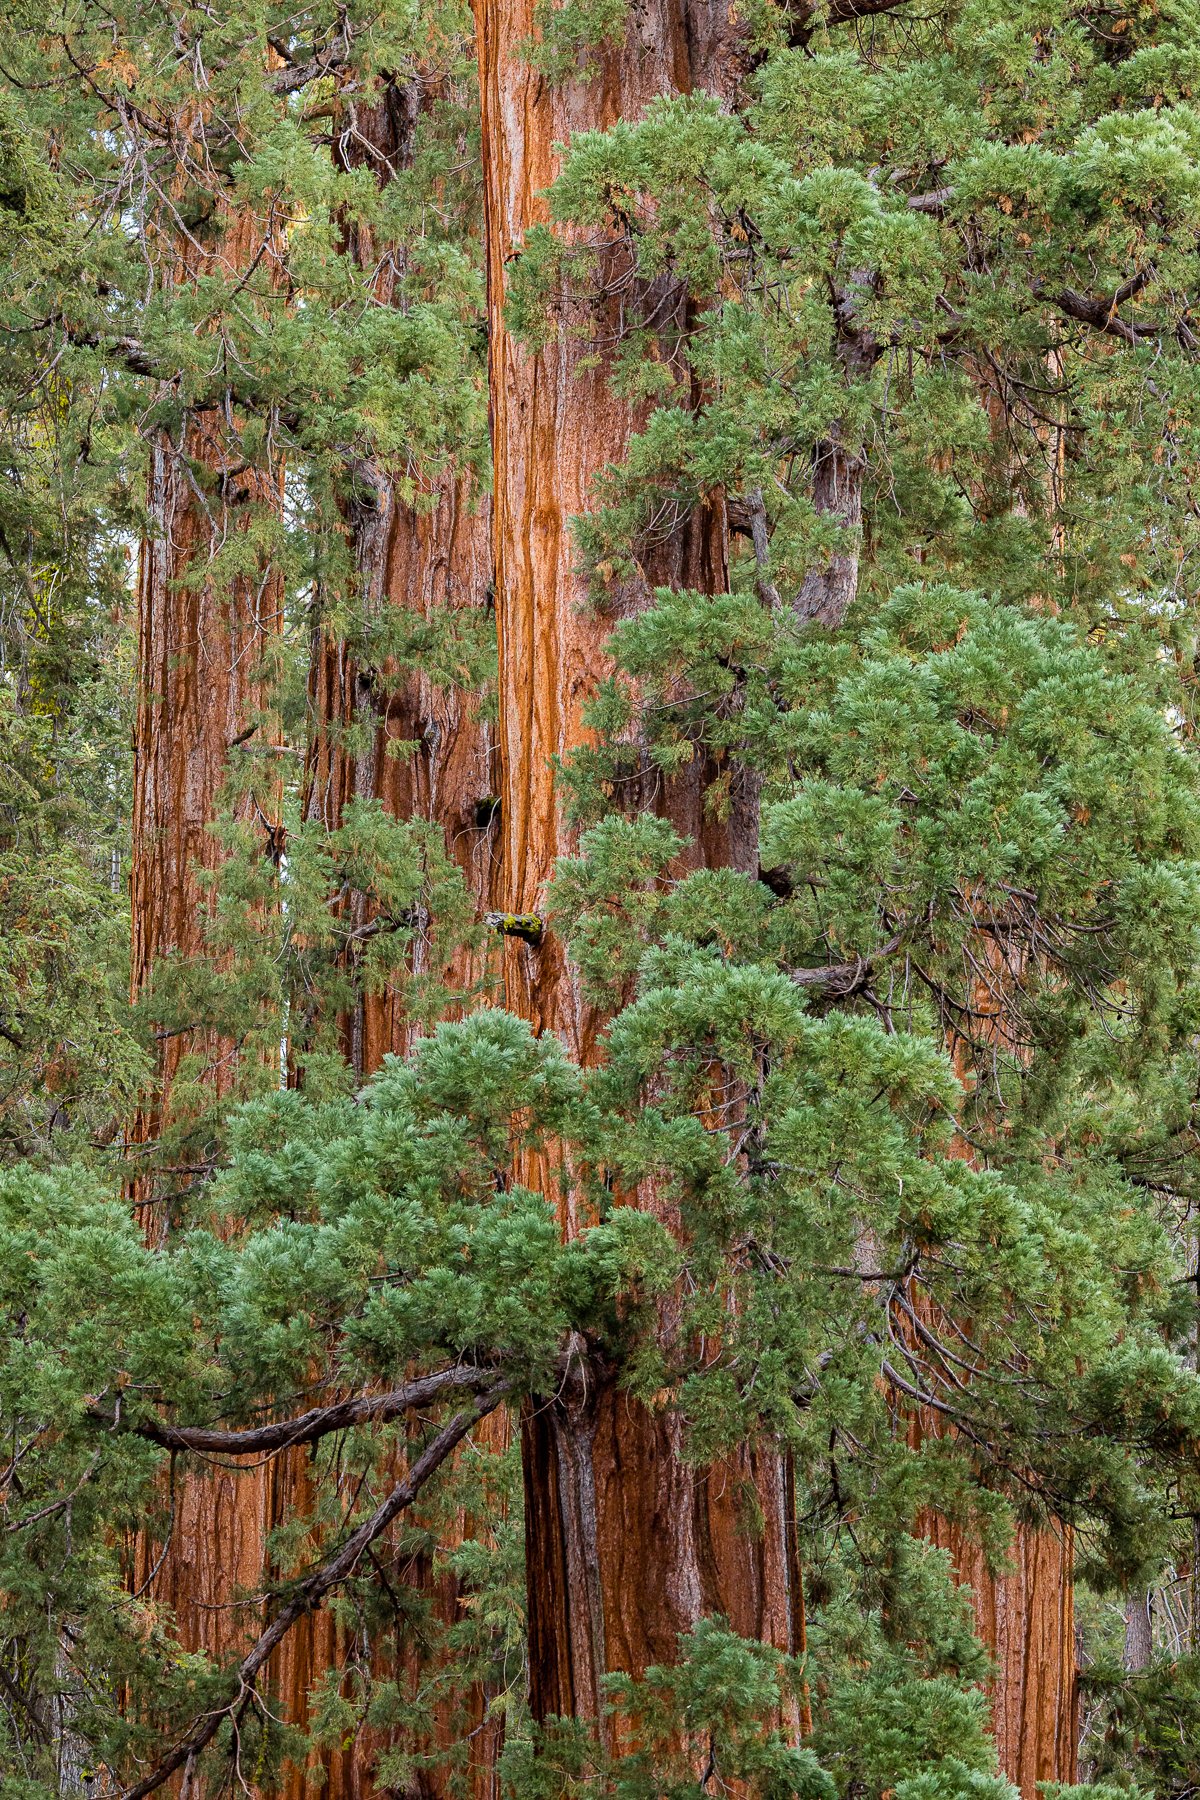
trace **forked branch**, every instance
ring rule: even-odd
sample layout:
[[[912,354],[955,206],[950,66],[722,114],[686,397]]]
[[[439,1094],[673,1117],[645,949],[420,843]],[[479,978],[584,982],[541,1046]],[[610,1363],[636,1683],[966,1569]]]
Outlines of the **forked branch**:
[[[122,1800],[144,1800],[205,1749],[227,1719],[231,1719],[253,1694],[259,1675],[274,1650],[302,1617],[316,1610],[333,1590],[351,1577],[366,1552],[400,1513],[412,1504],[430,1478],[473,1427],[499,1405],[513,1384],[504,1378],[476,1397],[474,1403],[458,1412],[427,1445],[403,1479],[327,1561],[314,1568],[292,1591],[288,1599],[234,1670],[227,1699],[204,1714],[148,1774],[126,1791]]]

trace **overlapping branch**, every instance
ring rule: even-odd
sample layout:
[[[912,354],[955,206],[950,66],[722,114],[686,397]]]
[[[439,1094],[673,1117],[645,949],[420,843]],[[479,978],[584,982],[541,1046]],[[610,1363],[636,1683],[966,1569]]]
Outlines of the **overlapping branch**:
[[[314,1408],[290,1418],[252,1427],[237,1429],[174,1425],[155,1416],[123,1420],[119,1414],[108,1415],[96,1410],[92,1416],[112,1429],[123,1430],[171,1450],[233,1457],[264,1454],[300,1445],[313,1444],[329,1434],[363,1424],[382,1424],[395,1420],[413,1408],[426,1405],[450,1391],[474,1391],[483,1395],[495,1388],[497,1369],[455,1364],[380,1394],[361,1395]]]
[[[396,1518],[415,1501],[424,1486],[474,1426],[500,1404],[512,1388],[512,1381],[504,1377],[494,1380],[436,1434],[383,1501],[326,1561],[317,1566],[292,1588],[286,1600],[232,1673],[226,1699],[201,1716],[144,1778],[124,1791],[123,1800],[144,1800],[204,1750],[227,1720],[236,1721],[254,1698],[258,1678],[270,1656],[301,1618],[317,1609],[332,1592],[352,1576],[366,1552]],[[246,1437],[253,1434],[225,1434]]]

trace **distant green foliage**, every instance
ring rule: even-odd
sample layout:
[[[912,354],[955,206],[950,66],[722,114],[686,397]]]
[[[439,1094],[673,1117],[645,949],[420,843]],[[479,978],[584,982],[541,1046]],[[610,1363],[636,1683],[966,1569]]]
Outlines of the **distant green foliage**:
[[[1085,1671],[1083,1682],[1085,1704],[1096,1710],[1088,1751],[1094,1777],[1121,1794],[1151,1791],[1162,1800],[1187,1800],[1197,1788],[1196,1742],[1200,1724],[1200,1667],[1194,1654],[1175,1659],[1157,1658],[1147,1670],[1131,1673],[1106,1662]]]

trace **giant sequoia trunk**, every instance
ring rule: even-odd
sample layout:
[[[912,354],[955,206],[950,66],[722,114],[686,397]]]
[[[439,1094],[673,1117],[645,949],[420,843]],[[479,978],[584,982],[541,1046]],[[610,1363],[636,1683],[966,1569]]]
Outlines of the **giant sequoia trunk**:
[[[306,817],[336,831],[351,800],[378,800],[394,819],[426,819],[441,826],[447,848],[459,862],[481,913],[492,903],[495,772],[490,728],[470,696],[455,688],[439,687],[418,671],[398,680],[385,668],[377,679],[359,667],[346,643],[317,623],[310,669],[312,728],[304,807]],[[488,606],[490,590],[488,507],[466,476],[451,476],[437,485],[433,510],[417,512],[397,500],[389,481],[378,481],[373,506],[349,513],[360,601],[371,608],[395,606],[430,617],[453,608]],[[495,1794],[502,1724],[487,1717],[488,1694],[477,1688],[458,1699],[428,1707],[428,1735],[404,1748],[433,1754],[470,1735],[470,1792],[480,1800]],[[361,993],[340,1023],[342,1046],[360,1081],[370,1078],[388,1054],[404,1054],[413,1033],[402,999],[391,986]],[[305,1717],[305,1693],[337,1655],[336,1631],[325,1614],[289,1647],[287,1686],[297,1718]],[[448,1574],[436,1575],[427,1557],[413,1555],[397,1577],[410,1590],[420,1590],[441,1622],[452,1624],[464,1604],[456,1580]],[[338,1792],[349,1796],[370,1787],[369,1770],[380,1743],[365,1736],[329,1769]],[[392,1675],[418,1693],[428,1674],[420,1648],[410,1644]],[[507,1419],[499,1410],[476,1429],[477,1440],[499,1450],[507,1443]],[[461,950],[450,973],[451,985],[464,990],[484,973],[470,953]],[[433,1765],[422,1775],[421,1800],[435,1800],[446,1791],[444,1771]],[[369,924],[370,899],[358,892],[346,899],[356,931]],[[346,727],[364,728],[369,747],[350,751],[343,740]],[[459,1543],[471,1533],[472,1523],[462,1516],[452,1534]],[[417,746],[402,757],[388,754],[389,742]],[[305,1791],[297,1773],[295,1800]]]
[[[578,367],[583,351],[562,338],[535,357],[514,342],[503,319],[506,268],[529,226],[548,217],[542,194],[556,173],[555,142],[639,113],[652,96],[679,87],[725,88],[737,49],[720,4],[638,13],[621,49],[603,55],[594,79],[552,89],[522,61],[517,47],[532,30],[531,9],[477,0],[485,131],[503,783],[504,906],[515,912],[540,912],[555,858],[574,847],[556,794],[553,762],[585,739],[581,708],[607,670],[603,649],[608,623],[587,610],[570,537],[570,518],[588,509],[590,481],[604,464],[620,458],[638,419],[607,389],[602,372]],[[750,1471],[763,1501],[764,1535],[752,1545],[711,1504],[726,1484],[714,1473],[698,1481],[681,1461],[676,1421],[629,1404],[595,1378],[529,1417],[525,1431],[531,1686],[534,1714],[598,1715],[602,1673],[673,1657],[678,1633],[703,1611],[724,1610],[738,1629],[784,1647],[799,1642],[804,1618],[782,1477],[776,1459],[765,1457]],[[972,1544],[950,1531],[956,1568],[974,1587],[980,1634],[999,1659],[995,1717],[1002,1764],[1028,1793],[1036,1779],[1070,1778],[1074,1765],[1069,1575],[1062,1545],[1042,1534],[1020,1534],[1013,1575],[994,1582]],[[862,514],[862,457],[839,441],[821,446],[814,465],[814,504],[846,530],[846,543],[806,586],[799,610],[827,626],[840,624],[857,584],[857,532]],[[583,1063],[595,1057],[601,1022],[584,1002],[556,939],[508,946],[508,1000],[541,1028],[559,1032]],[[558,1198],[567,1230],[577,1227],[568,1171],[524,1170]],[[682,824],[695,807],[669,794],[661,808]]]
[[[257,513],[280,506],[279,472],[246,470],[221,408],[185,413],[178,442],[161,430],[152,442],[148,505],[153,531],[142,545],[139,575],[138,676],[132,829],[132,990],[135,1001],[151,991],[164,959],[206,955],[207,876],[218,868],[223,852],[213,827],[226,807],[260,836],[265,857],[279,852],[279,772],[270,717],[282,616],[282,584],[266,561],[229,579],[220,576],[220,549],[253,526]],[[229,1605],[236,1588],[258,1586],[270,1514],[268,1474],[216,1470],[183,1479],[174,1495],[169,1543],[163,1546],[139,1537],[135,1557],[136,1582],[174,1613],[186,1647],[221,1656],[242,1636],[241,1614]],[[163,1129],[189,1130],[173,1102],[173,1084],[183,1056],[196,1057],[205,1094],[216,1097],[234,1088],[245,1043],[203,1024],[161,1035],[157,1081],[132,1132],[134,1151],[151,1153]],[[189,1179],[191,1165],[134,1181],[148,1231],[166,1230],[170,1211],[160,1194]],[[212,260],[225,271],[245,265],[257,247],[250,219],[230,221]],[[184,266],[181,280],[202,271]]]
[[[379,801],[395,819],[424,819],[442,826],[447,850],[458,861],[481,913],[491,905],[495,849],[495,745],[478,696],[451,685],[438,685],[421,670],[363,666],[347,643],[319,615],[314,623],[309,686],[311,740],[305,778],[304,816],[336,831],[351,800]],[[357,615],[367,625],[394,609],[427,622],[491,606],[490,504],[487,494],[467,470],[450,471],[426,488],[420,508],[402,502],[386,473],[366,463],[351,471],[355,493],[344,505]],[[356,108],[353,133],[335,134],[339,160],[346,169],[367,166],[382,184],[411,163],[421,112],[438,98],[437,84],[386,80],[372,106]],[[394,991],[366,993],[341,1024],[343,1048],[360,1081],[377,1070],[385,1055],[406,1049],[410,1027]],[[347,226],[347,249],[364,269],[373,270],[373,297],[380,306],[393,305],[403,254],[377,241],[371,227],[359,221]],[[368,924],[366,896],[348,896],[354,930]],[[464,986],[482,974],[469,957],[460,957],[454,972]],[[344,743],[348,729],[355,732],[352,751]]]
[[[956,1577],[971,1590],[976,1632],[996,1663],[992,1716],[1001,1769],[1029,1800],[1035,1800],[1039,1781],[1073,1782],[1078,1761],[1078,1703],[1076,1687],[1071,1534],[1067,1528],[1040,1530],[1020,1523],[1015,1530],[1010,1573],[993,1576],[978,1542],[966,1530],[932,1513],[920,1521],[926,1536],[949,1553]],[[813,455],[812,502],[817,516],[834,521],[842,535],[838,544],[808,572],[796,600],[797,617],[832,630],[840,629],[857,597],[866,456],[863,445],[848,444],[839,421]],[[851,380],[867,379],[878,352],[874,341],[857,326],[855,298],[868,279],[860,274],[852,280],[850,293],[835,299],[836,353]],[[1007,429],[1000,398],[987,371],[979,371],[982,396],[998,440]],[[939,1433],[942,1423],[928,1411],[912,1424],[912,1443]],[[973,1083],[970,1053],[951,1043],[959,1073],[968,1089]],[[1004,1007],[1002,978],[979,1002],[983,1013]],[[961,1141],[961,1152],[970,1159],[972,1151]]]
[[[496,773],[493,731],[475,697],[458,687],[438,685],[419,669],[398,677],[394,670],[364,670],[347,643],[318,620],[313,635],[309,685],[312,735],[305,783],[304,816],[336,831],[351,800],[376,800],[393,819],[424,819],[441,826],[447,849],[460,865],[481,914],[492,905],[496,863]],[[429,620],[463,608],[486,609],[490,603],[490,505],[468,475],[451,474],[436,483],[431,510],[417,510],[397,500],[391,482],[380,480],[369,509],[353,507],[350,518],[355,571],[361,602],[373,610],[395,607]],[[395,990],[364,992],[340,1023],[343,1050],[361,1082],[376,1071],[387,1054],[402,1054],[410,1038],[410,1022]],[[460,951],[450,976],[452,986],[464,989],[483,975],[476,958]],[[369,924],[367,896],[348,896],[355,931]],[[368,740],[366,748],[346,748],[348,727]],[[388,747],[408,746],[396,755]]]
[[[207,568],[223,543],[251,524],[255,509],[280,505],[276,476],[224,471],[241,460],[227,443],[221,415],[214,409],[186,418],[178,444],[163,430],[152,441],[149,504],[153,532],[142,545],[139,575],[137,712],[135,725],[131,892],[132,912],[131,990],[135,1001],[146,996],[164,959],[205,955],[209,881],[225,854],[213,828],[225,809],[261,832],[264,855],[279,855],[279,773],[270,721],[282,614],[282,583],[264,563],[255,577],[220,578]],[[169,1116],[173,1078],[184,1055],[203,1059],[207,1088],[218,1096],[234,1088],[242,1044],[201,1025],[161,1033],[156,1087],[138,1124],[135,1142],[152,1142]]]
[[[996,1677],[992,1713],[1000,1766],[1028,1800],[1036,1800],[1038,1782],[1073,1782],[1077,1774],[1078,1728],[1070,1533],[1019,1527],[1011,1554],[1011,1572],[997,1578],[990,1573],[980,1548],[961,1528],[933,1515],[924,1522],[927,1536],[949,1552],[957,1577],[971,1588],[977,1633],[995,1659]]]
[[[934,1517],[926,1522],[929,1536],[949,1553],[958,1578],[971,1589],[977,1633],[994,1658],[993,1722],[1001,1768],[1029,1800],[1035,1800],[1039,1781],[1073,1782],[1078,1778],[1079,1710],[1074,1620],[1073,1536],[1066,1524],[1040,1529],[1021,1523],[1015,1529],[1008,1574],[992,1576],[977,1542],[959,1526]],[[976,965],[988,973],[971,999],[981,1040],[972,1047],[952,1032],[949,1047],[966,1092],[974,1089],[979,1065],[995,1042],[1020,1054],[1014,1023],[1013,993],[1023,972],[1019,953],[999,952],[995,938],[985,938]],[[999,465],[1012,464],[1011,424],[994,370],[982,362],[972,370],[981,403],[987,413]],[[977,497],[984,515],[999,503],[1012,504],[1009,481],[997,481],[995,492]],[[1061,482],[1061,442],[1052,461],[1052,484]],[[1044,497],[1052,509],[1062,499],[1054,484]],[[964,1138],[958,1150],[969,1161],[976,1155]],[[936,1430],[937,1423],[926,1418],[922,1427]]]
[[[497,779],[493,734],[477,694],[434,682],[421,668],[367,667],[320,614],[313,626],[309,678],[310,731],[303,798],[303,817],[333,833],[341,827],[351,801],[376,801],[396,820],[421,819],[440,826],[447,851],[458,861],[480,914],[493,903]],[[463,609],[488,610],[491,598],[490,502],[470,472],[450,471],[427,489],[419,510],[401,500],[384,470],[359,465],[344,511],[354,591],[353,611],[362,623],[378,622],[390,608],[434,624]],[[388,81],[373,106],[359,106],[343,158],[345,167],[368,166],[382,182],[410,162],[423,97],[418,84]],[[488,1694],[477,1688],[427,1707],[428,1731],[403,1747],[434,1756],[470,1735],[469,1792],[481,1800],[495,1794],[502,1724],[487,1717]],[[404,1054],[414,1032],[401,994],[390,985],[362,990],[338,1022],[341,1047],[359,1083],[371,1078],[388,1054]],[[309,1686],[339,1657],[336,1628],[326,1615],[312,1620],[286,1651],[286,1685],[296,1718],[304,1719]],[[462,1615],[463,1597],[453,1575],[436,1574],[428,1557],[412,1554],[396,1578],[411,1594],[418,1590],[445,1626]],[[375,270],[374,299],[392,305],[398,257],[359,223],[350,228],[348,248],[363,268]],[[369,1790],[371,1765],[383,1742],[365,1733],[348,1754],[332,1758],[328,1779],[346,1796]],[[388,1673],[418,1695],[431,1674],[419,1645],[409,1641]],[[486,974],[478,956],[460,948],[448,976],[452,989],[466,991]],[[371,897],[354,890],[342,900],[355,944],[371,924]],[[501,1409],[477,1427],[476,1439],[498,1450],[507,1444],[508,1423]],[[434,1763],[421,1775],[420,1800],[435,1800],[447,1791],[446,1769]],[[303,1472],[283,1476],[284,1500],[298,1501]],[[461,1514],[450,1536],[461,1543],[474,1528]],[[298,1800],[305,1786],[298,1770],[291,1789]]]
[[[506,268],[530,226],[549,217],[544,194],[559,166],[555,143],[640,113],[655,96],[697,88],[728,93],[738,70],[738,41],[724,0],[654,3],[631,14],[622,46],[600,53],[594,75],[551,86],[520,53],[535,29],[533,0],[478,0],[476,14],[482,84],[493,429],[496,596],[499,637],[503,905],[512,913],[541,912],[556,859],[575,848],[556,783],[555,762],[586,741],[583,708],[608,670],[604,647],[612,622],[588,609],[571,530],[572,517],[588,510],[594,475],[624,454],[640,416],[586,360],[587,346],[565,333],[536,355],[516,343],[505,325]],[[746,1452],[732,1467],[696,1471],[682,1457],[681,1422],[671,1410],[653,1412],[618,1391],[607,1373],[589,1365],[566,1391],[529,1411],[524,1424],[531,1699],[534,1714],[601,1719],[603,1674],[676,1659],[679,1635],[706,1613],[723,1612],[737,1629],[787,1651],[799,1646],[803,1609],[788,1526],[784,1467],[778,1454]],[[555,1030],[583,1065],[596,1060],[603,1021],[587,1004],[557,936],[545,933],[537,946],[509,941],[505,951],[507,1003],[540,1030]],[[716,775],[699,763],[685,778],[643,795],[690,838],[689,861],[748,863],[757,845],[752,815],[717,824],[704,807],[704,785]],[[724,519],[715,508],[696,510],[666,553],[671,578],[716,592],[725,581]],[[568,1171],[544,1159],[521,1168],[521,1178],[556,1200],[567,1232],[584,1225]],[[756,1489],[764,1527],[755,1537],[739,1525],[737,1499],[746,1481]]]

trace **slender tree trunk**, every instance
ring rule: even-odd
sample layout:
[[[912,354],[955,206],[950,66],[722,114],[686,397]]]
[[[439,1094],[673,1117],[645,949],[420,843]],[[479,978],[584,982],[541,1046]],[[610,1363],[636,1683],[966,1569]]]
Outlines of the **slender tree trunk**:
[[[1151,1613],[1153,1590],[1132,1593],[1126,1601],[1123,1665],[1127,1672],[1141,1672],[1149,1666],[1153,1655],[1152,1618]]]
[[[571,518],[588,510],[598,470],[623,456],[641,417],[585,359],[586,347],[565,334],[535,356],[515,342],[505,325],[506,267],[530,226],[549,217],[544,194],[559,166],[555,143],[640,113],[655,96],[701,87],[727,93],[737,70],[738,38],[722,0],[655,1],[631,15],[622,47],[602,52],[592,76],[552,86],[522,58],[520,46],[534,33],[533,0],[478,0],[476,11],[483,102],[500,681],[503,907],[541,914],[555,860],[575,847],[556,782],[556,761],[587,741],[582,710],[609,669],[603,646],[612,624],[588,609],[571,531]],[[679,1635],[706,1613],[723,1612],[740,1631],[789,1651],[802,1639],[802,1613],[781,1457],[749,1450],[727,1466],[696,1471],[683,1458],[680,1418],[633,1402],[601,1371],[587,1365],[568,1391],[529,1408],[524,1425],[531,1702],[535,1717],[601,1718],[603,1674],[676,1659]],[[602,1020],[586,1003],[558,938],[548,932],[537,947],[509,940],[504,954],[508,1004],[540,1030],[555,1030],[582,1065],[595,1061]],[[691,838],[690,862],[755,864],[757,841],[751,805],[718,827],[704,808],[704,787],[717,773],[698,766],[681,782],[641,793]],[[720,512],[700,510],[690,519],[670,553],[675,578],[718,592],[725,584],[725,524]],[[569,1171],[545,1156],[521,1167],[520,1178],[556,1200],[567,1233],[583,1225]],[[759,1535],[741,1529],[737,1505],[747,1481],[756,1492],[764,1523]]]

